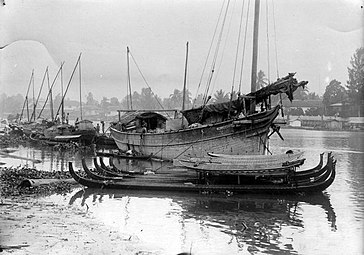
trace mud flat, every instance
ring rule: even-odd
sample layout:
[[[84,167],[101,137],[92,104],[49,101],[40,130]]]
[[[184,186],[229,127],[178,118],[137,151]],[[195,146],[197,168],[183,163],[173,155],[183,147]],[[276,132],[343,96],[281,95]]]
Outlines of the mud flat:
[[[73,206],[60,205],[48,202],[41,198],[35,198],[31,196],[25,196],[14,199],[2,199],[1,204],[0,224],[1,248],[4,254],[160,254],[161,251],[155,250],[151,247],[147,247],[141,243],[136,237],[121,233],[119,229],[113,229],[105,226],[92,217],[86,206],[80,208]]]
[[[87,206],[69,205],[68,201],[70,192],[75,189],[79,189],[80,185],[74,185],[66,182],[62,183],[51,183],[34,187],[19,186],[23,178],[32,178],[36,175],[49,178],[49,176],[34,169],[22,168],[0,168],[0,192],[0,251],[4,254],[162,254],[162,251],[145,245],[135,236],[123,232],[122,230],[107,226],[95,219],[89,211]],[[55,172],[52,177],[64,177]],[[57,197],[54,202],[52,197]]]

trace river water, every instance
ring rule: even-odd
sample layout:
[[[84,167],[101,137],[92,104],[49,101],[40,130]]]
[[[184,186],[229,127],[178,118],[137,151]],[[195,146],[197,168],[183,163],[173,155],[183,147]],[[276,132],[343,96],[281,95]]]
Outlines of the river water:
[[[337,161],[336,167],[337,173],[334,183],[321,194],[309,195],[258,195],[192,194],[169,193],[145,191],[104,191],[78,188],[69,194],[52,196],[45,198],[68,206],[83,207],[87,205],[89,211],[94,217],[114,231],[117,231],[148,244],[151,254],[176,254],[183,251],[195,254],[363,254],[364,214],[364,176],[363,172],[364,158],[364,132],[317,131],[309,130],[283,129],[284,142],[274,134],[270,141],[270,151],[275,154],[284,152],[289,149],[303,151],[306,161],[302,169],[310,168],[318,163],[320,152],[332,151]],[[67,161],[73,161],[77,168],[81,168],[81,158],[85,156],[90,167],[92,155],[89,151],[83,152],[63,152],[55,151],[50,148],[16,147],[12,155],[40,159],[42,163],[33,163],[24,159],[0,158],[8,166],[15,166],[27,164],[43,170],[67,170]],[[152,165],[142,165],[124,162],[129,168],[147,167],[154,168],[165,167],[159,163]]]

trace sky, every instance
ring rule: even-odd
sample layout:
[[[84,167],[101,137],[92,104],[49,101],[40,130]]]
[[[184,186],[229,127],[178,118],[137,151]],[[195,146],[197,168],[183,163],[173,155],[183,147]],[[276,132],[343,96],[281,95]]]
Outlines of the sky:
[[[229,0],[125,0],[1,0],[0,13],[0,94],[5,93],[9,96],[19,93],[25,96],[31,74],[34,68],[34,91],[38,93],[46,67],[50,70],[51,83],[61,63],[65,62],[62,74],[64,87],[68,84],[79,54],[81,53],[81,70],[77,71],[71,81],[66,98],[78,99],[81,83],[81,99],[86,100],[87,92],[92,92],[96,99],[115,97],[121,99],[127,95],[127,47],[131,49],[130,65],[130,78],[132,90],[140,92],[142,88],[149,86],[153,92],[163,98],[172,94],[174,89],[183,90],[186,55],[186,43],[189,42],[188,53],[187,86],[194,96],[205,91],[207,76],[211,69],[211,60],[217,42],[211,43],[222,6],[229,6],[210,91],[214,92],[220,89],[230,92],[232,85],[237,91],[241,66],[234,63],[243,61],[242,92],[247,94],[250,90],[252,20],[253,0],[250,3],[248,19],[244,15],[239,48],[238,43],[240,16],[243,1],[247,13],[248,1]],[[330,81],[335,79],[345,85],[348,78],[347,68],[356,49],[364,45],[364,0],[260,0],[260,20],[258,70],[263,70],[271,81],[295,71],[297,80],[309,80],[308,91],[321,95]],[[205,72],[204,67],[211,44],[212,49]],[[57,78],[54,91],[60,90],[61,81]],[[248,30],[244,41],[245,26]],[[46,94],[44,89],[42,96]]]

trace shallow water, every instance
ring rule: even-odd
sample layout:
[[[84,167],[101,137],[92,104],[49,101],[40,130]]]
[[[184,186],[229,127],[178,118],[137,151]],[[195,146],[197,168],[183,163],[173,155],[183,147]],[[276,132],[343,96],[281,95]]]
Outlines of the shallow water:
[[[199,195],[143,191],[104,191],[89,189],[77,189],[67,195],[54,195],[45,199],[68,205],[85,208],[97,219],[112,229],[149,244],[151,254],[176,254],[183,251],[195,254],[363,254],[362,244],[364,228],[364,178],[362,170],[364,161],[363,143],[364,132],[356,132],[316,131],[287,129],[280,131],[286,140],[282,141],[275,135],[271,137],[270,150],[274,153],[281,153],[290,149],[303,151],[306,161],[302,169],[309,168],[317,164],[319,160],[319,152],[332,151],[337,161],[336,167],[337,171],[335,182],[321,194],[305,196],[261,195],[233,195],[228,197],[224,194],[214,195],[203,194]],[[25,160],[0,158],[7,166],[28,164],[42,170],[66,170],[68,161],[73,161],[79,169],[82,156],[87,158],[87,163],[91,166],[92,153],[88,152],[81,153],[77,152],[62,153],[48,148],[39,148],[17,147],[13,155],[41,159],[43,163],[35,164]],[[137,164],[124,161],[125,166],[132,168],[157,168],[166,166],[156,162],[152,163],[141,162]]]

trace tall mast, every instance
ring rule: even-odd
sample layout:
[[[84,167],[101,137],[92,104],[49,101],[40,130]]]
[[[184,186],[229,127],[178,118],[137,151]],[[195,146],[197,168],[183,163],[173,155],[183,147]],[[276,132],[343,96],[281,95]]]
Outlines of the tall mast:
[[[32,101],[33,105],[33,112],[34,114],[36,109],[35,94],[35,88],[34,81],[34,77],[33,75],[32,85],[33,85],[32,87],[33,97]],[[36,118],[35,117],[35,113],[34,116],[34,122]],[[33,113],[31,117],[30,119],[32,119],[33,115]]]
[[[27,90],[27,91],[24,102],[20,116],[19,121],[21,121],[23,114],[25,106],[27,105],[27,112],[28,122],[29,120],[29,114],[28,101],[28,97],[30,86],[32,82],[34,74],[34,70],[33,68],[31,76]]]
[[[185,64],[184,81],[183,94],[182,111],[186,110],[185,109],[185,105],[186,91],[187,72],[188,55],[188,50],[189,42],[187,42],[186,45],[186,55]],[[182,127],[183,125],[183,116],[182,118]]]
[[[56,120],[54,119],[53,108],[53,103],[52,92],[53,86],[54,86],[58,76],[59,76],[61,69],[61,68],[64,64],[64,63],[65,62],[61,63],[61,67],[58,70],[58,71],[50,87],[49,84],[49,72],[47,72],[48,84],[49,91],[47,95],[46,100],[38,116],[39,119],[45,107],[48,101],[49,96],[51,100],[51,106],[50,104],[51,112],[52,121]],[[58,115],[58,112],[57,113]]]
[[[39,100],[44,84],[44,80],[45,82],[46,75],[48,71],[48,65],[47,67],[44,74],[41,85],[39,91],[36,101],[35,101],[33,113],[32,112],[31,119],[32,119],[34,115],[34,122],[36,119],[36,108],[38,105]]]
[[[82,52],[81,54],[80,52],[80,54],[73,70],[71,76],[69,80],[65,91],[61,101],[62,102],[64,101],[65,95],[66,95],[68,90],[73,77],[75,72],[77,68],[78,63],[79,64]],[[56,113],[57,116],[61,108],[61,104],[58,108],[57,112]]]
[[[65,123],[64,122],[64,102],[63,98],[64,94],[63,85],[63,67],[62,65],[60,71],[60,75],[61,91],[61,99],[62,97],[61,104],[61,124]]]
[[[183,95],[182,110],[185,110],[185,106],[186,90],[186,85],[187,75],[187,71],[188,55],[188,48],[189,44],[187,41],[186,46],[186,56],[185,65],[184,82]]]
[[[130,75],[129,60],[129,55],[130,51],[128,46],[127,49],[127,72],[128,86],[129,90],[130,106],[130,110],[133,110],[132,101],[132,93],[131,88]]]
[[[260,4],[260,0],[256,0],[255,3],[254,22],[253,42],[253,47],[252,64],[251,83],[251,92],[255,92],[256,90],[256,85],[257,67],[258,47],[258,43],[259,23],[259,18]],[[253,100],[250,106],[250,111],[252,114],[255,110],[255,101]]]
[[[79,68],[79,82],[80,96],[79,94],[80,102],[80,120],[84,119],[83,118],[82,113],[82,91],[81,86],[82,88],[81,83],[81,54],[83,53],[80,53],[79,60],[79,64],[78,62]]]
[[[54,118],[53,105],[52,90],[51,86],[50,88],[49,76],[49,72],[47,67],[47,81],[48,87],[50,98],[50,110],[51,118],[52,122]]]

